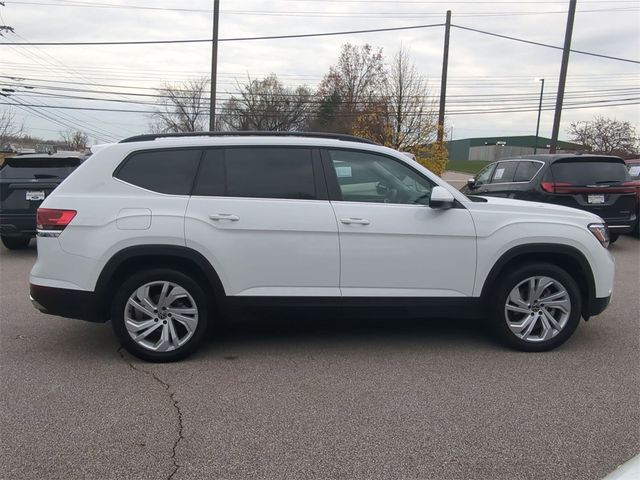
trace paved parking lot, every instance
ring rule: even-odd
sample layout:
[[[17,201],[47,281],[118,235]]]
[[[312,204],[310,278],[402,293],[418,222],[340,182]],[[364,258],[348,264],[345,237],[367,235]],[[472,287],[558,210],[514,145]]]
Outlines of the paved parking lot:
[[[36,249],[20,252],[0,251],[1,477],[10,479],[141,478],[408,479],[599,479],[638,452],[640,443],[639,317],[640,241],[624,237],[612,248],[618,267],[614,299],[608,311],[581,327],[562,349],[541,355],[512,352],[495,345],[476,324],[468,322],[366,321],[248,319],[218,331],[205,348],[185,362],[161,365],[145,364],[120,351],[109,326],[45,316],[33,310],[28,301],[27,277]]]

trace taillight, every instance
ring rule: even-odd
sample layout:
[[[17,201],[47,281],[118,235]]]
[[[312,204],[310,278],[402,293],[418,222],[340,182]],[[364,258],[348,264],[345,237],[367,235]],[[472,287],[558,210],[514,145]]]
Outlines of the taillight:
[[[551,182],[541,182],[541,188],[545,191],[549,193],[554,193],[554,184]]]
[[[557,193],[558,187],[562,188],[563,187],[570,187],[571,185],[570,183],[560,182],[541,182],[541,188],[545,191],[549,193]]]
[[[72,210],[53,209],[43,208],[38,208],[37,213],[37,230],[63,231],[76,215],[78,211]]]

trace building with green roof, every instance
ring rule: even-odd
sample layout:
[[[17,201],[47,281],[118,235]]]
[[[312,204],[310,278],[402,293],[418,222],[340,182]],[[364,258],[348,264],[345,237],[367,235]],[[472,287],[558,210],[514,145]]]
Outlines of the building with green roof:
[[[459,139],[446,142],[450,160],[483,160],[492,161],[504,158],[533,154],[536,146],[536,135],[520,136],[483,137]],[[569,152],[584,151],[585,147],[579,144],[565,141],[558,141],[557,148],[558,153]],[[537,144],[537,154],[549,153],[550,138],[542,137],[538,137]]]

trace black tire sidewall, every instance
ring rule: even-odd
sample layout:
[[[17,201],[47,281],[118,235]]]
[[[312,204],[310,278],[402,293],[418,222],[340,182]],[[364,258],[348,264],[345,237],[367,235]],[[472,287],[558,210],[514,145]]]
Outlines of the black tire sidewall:
[[[0,238],[3,244],[7,249],[14,250],[24,249],[28,247],[31,239],[31,237],[17,237],[1,236]]]
[[[553,349],[561,345],[569,339],[575,331],[580,321],[582,309],[582,297],[576,281],[563,269],[552,264],[539,262],[527,264],[518,267],[506,274],[499,282],[491,298],[490,317],[491,324],[499,339],[509,347],[523,351],[545,351]],[[512,289],[523,280],[535,276],[547,276],[559,282],[568,292],[571,302],[571,312],[566,325],[560,333],[547,341],[539,342],[529,342],[516,337],[508,327],[504,312],[505,302]]]
[[[170,362],[180,360],[192,354],[201,344],[206,336],[209,321],[208,320],[209,310],[206,296],[202,288],[191,278],[185,274],[176,270],[159,268],[136,273],[123,282],[122,286],[118,288],[113,299],[111,315],[113,329],[122,346],[131,354],[143,360],[154,362]],[[124,312],[126,303],[133,292],[140,286],[153,281],[168,281],[178,284],[192,296],[198,309],[198,325],[193,335],[186,344],[170,352],[154,352],[138,345],[130,336],[124,323]]]

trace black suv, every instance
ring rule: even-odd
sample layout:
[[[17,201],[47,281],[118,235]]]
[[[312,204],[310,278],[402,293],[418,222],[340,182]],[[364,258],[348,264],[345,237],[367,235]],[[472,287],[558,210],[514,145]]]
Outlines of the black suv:
[[[82,154],[70,153],[58,153],[56,154],[31,154],[7,158],[0,168],[0,237],[3,244],[10,249],[18,249],[27,247],[31,238],[36,234],[36,210],[42,202],[85,158]]]
[[[602,217],[611,232],[611,242],[615,241],[620,234],[632,232],[638,221],[636,214],[636,189],[625,163],[621,158],[608,156],[571,154],[538,155],[502,160],[489,164],[465,185],[460,191],[468,195],[495,196],[556,204],[586,210]]]

